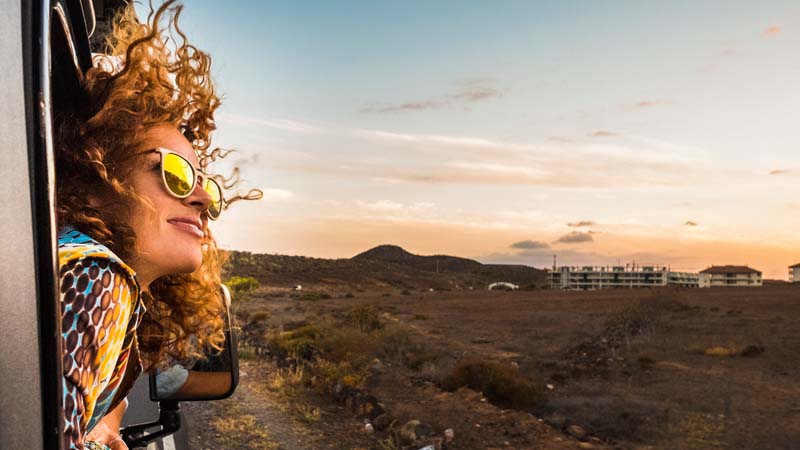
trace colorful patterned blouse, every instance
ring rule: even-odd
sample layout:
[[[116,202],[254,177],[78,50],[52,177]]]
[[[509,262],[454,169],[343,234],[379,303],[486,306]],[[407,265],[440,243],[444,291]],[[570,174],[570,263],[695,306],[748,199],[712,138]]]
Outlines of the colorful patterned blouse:
[[[84,449],[86,435],[106,413],[112,410],[127,394],[141,371],[141,363],[139,359],[136,332],[144,307],[139,296],[139,288],[134,271],[106,247],[81,232],[69,227],[59,232],[58,239],[60,296],[62,312],[63,375],[63,403],[65,419],[65,449]]]

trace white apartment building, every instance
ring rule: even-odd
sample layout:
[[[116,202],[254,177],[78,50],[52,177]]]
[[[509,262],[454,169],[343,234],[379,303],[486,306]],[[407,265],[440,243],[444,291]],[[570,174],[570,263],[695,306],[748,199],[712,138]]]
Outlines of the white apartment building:
[[[698,287],[698,274],[686,272],[675,272],[664,266],[615,266],[611,267],[599,266],[589,266],[575,267],[563,266],[548,270],[548,276],[551,288],[566,290],[589,290],[619,288],[639,288],[667,286]]]
[[[800,263],[788,267],[790,268],[789,269],[789,281],[793,283],[800,283]]]
[[[726,266],[712,266],[699,272],[699,285],[701,288],[712,287],[758,287],[762,286],[762,272],[747,266],[724,265]]]

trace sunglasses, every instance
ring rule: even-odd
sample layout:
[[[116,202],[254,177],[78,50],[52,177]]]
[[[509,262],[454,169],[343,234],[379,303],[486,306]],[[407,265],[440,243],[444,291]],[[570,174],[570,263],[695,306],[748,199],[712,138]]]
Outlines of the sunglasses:
[[[212,178],[200,172],[182,155],[166,148],[158,147],[147,151],[144,153],[159,153],[161,157],[161,173],[164,184],[168,192],[179,199],[187,198],[192,194],[199,179],[202,189],[210,196],[211,201],[206,211],[209,219],[215,220],[220,216],[223,206],[222,190],[218,182]]]

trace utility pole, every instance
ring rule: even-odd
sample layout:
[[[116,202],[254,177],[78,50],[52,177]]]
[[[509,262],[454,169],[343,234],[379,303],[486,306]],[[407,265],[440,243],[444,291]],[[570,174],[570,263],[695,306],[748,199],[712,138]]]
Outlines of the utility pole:
[[[553,270],[555,271],[557,268],[557,256],[555,253],[553,256]]]

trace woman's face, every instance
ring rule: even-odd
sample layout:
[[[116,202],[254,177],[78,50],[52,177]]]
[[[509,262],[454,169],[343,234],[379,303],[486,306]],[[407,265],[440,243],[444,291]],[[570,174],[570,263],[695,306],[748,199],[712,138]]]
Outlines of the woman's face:
[[[144,156],[131,175],[131,183],[137,194],[149,202],[151,207],[143,204],[136,204],[131,210],[131,225],[136,236],[138,253],[132,258],[131,265],[137,273],[140,282],[145,289],[152,281],[161,276],[180,273],[189,273],[195,271],[202,262],[202,253],[201,242],[204,236],[205,220],[201,215],[209,205],[210,197],[202,188],[196,188],[187,198],[179,199],[169,193],[163,183],[161,172],[161,154],[154,152]],[[172,125],[160,125],[151,128],[147,131],[144,143],[138,151],[143,152],[158,147],[169,149],[185,157],[195,168],[199,169],[198,158],[190,142]]]

